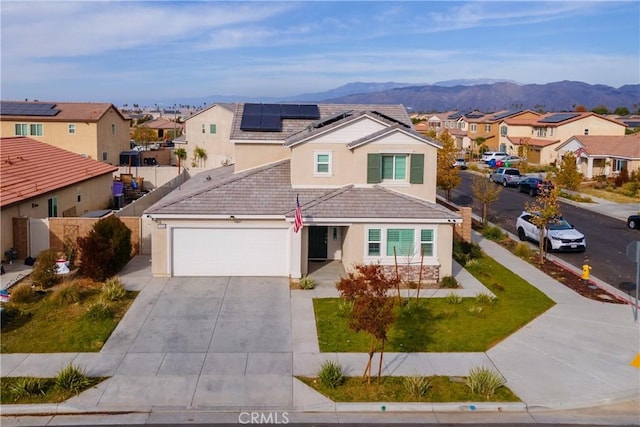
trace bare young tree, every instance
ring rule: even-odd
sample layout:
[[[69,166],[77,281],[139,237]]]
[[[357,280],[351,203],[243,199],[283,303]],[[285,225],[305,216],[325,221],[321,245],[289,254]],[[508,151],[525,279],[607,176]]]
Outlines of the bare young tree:
[[[491,182],[486,175],[480,176],[474,175],[472,179],[471,186],[474,198],[480,202],[482,207],[482,224],[486,226],[489,206],[498,199],[503,188],[502,187]]]
[[[388,331],[395,320],[394,306],[392,297],[388,294],[390,289],[397,285],[398,277],[388,277],[381,266],[377,264],[362,265],[355,265],[355,272],[351,272],[337,284],[337,288],[343,298],[354,303],[350,318],[349,327],[356,332],[365,331],[371,335],[371,341],[368,361],[362,377],[367,379],[368,384],[371,380],[372,361],[379,342],[381,344],[380,361],[378,371],[378,383],[381,376],[384,347]]]
[[[543,264],[547,257],[547,254],[550,248],[550,243],[546,237],[546,233],[551,223],[562,217],[557,195],[558,191],[555,182],[555,176],[547,177],[554,185],[547,190],[539,192],[538,196],[532,201],[525,203],[525,209],[532,214],[531,221],[539,230],[538,240],[539,244],[539,263]]]

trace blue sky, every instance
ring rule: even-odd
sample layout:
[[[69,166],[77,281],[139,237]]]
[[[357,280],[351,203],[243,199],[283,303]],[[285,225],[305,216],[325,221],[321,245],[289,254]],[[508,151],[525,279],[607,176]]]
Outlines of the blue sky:
[[[113,1],[1,1],[1,99],[6,100],[35,99],[56,101],[157,102],[164,99],[201,98],[216,95],[284,97],[332,89],[350,82],[376,82],[431,83],[454,79],[494,78],[541,84],[564,79],[615,86],[640,83],[640,2],[522,1],[411,1],[337,2],[315,1],[296,2],[142,1],[135,2]]]

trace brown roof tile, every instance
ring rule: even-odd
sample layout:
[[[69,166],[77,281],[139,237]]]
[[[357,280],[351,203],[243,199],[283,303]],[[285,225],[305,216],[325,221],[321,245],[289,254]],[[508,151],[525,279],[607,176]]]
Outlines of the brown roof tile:
[[[101,162],[86,158],[82,156],[27,137],[12,137],[8,138],[0,138],[0,205],[4,207],[16,203],[103,175],[113,173],[117,167]]]
[[[607,156],[631,159],[640,159],[640,133],[620,136],[602,136],[590,135],[588,136],[582,135],[571,138],[578,140],[584,147],[587,154],[591,156]],[[561,145],[558,149],[562,148]]]

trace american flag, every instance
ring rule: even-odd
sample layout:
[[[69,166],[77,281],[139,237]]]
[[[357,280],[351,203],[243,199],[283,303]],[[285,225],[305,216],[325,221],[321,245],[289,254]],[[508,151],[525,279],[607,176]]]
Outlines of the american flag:
[[[295,213],[294,228],[294,232],[298,232],[303,226],[302,212],[300,207],[298,195],[296,197],[296,208]]]

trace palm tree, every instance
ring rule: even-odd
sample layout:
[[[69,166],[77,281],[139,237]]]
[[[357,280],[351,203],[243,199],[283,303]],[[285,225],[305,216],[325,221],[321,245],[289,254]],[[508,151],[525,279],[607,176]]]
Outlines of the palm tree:
[[[203,161],[205,161],[207,157],[207,154],[205,149],[201,147],[197,146],[194,149],[193,156],[193,160],[192,164],[195,168],[196,165],[200,167],[204,166],[203,165]]]
[[[187,153],[185,149],[181,147],[174,150],[174,153],[178,161],[178,175],[180,175],[181,163],[181,161],[186,159],[187,157]]]

